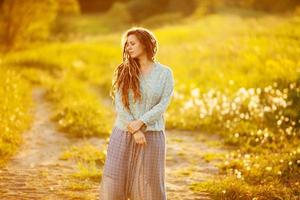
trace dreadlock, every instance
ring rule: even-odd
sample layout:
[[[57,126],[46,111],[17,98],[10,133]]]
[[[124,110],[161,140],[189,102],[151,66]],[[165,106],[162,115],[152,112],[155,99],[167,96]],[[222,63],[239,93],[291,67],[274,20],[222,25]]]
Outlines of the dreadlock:
[[[111,90],[110,91],[110,95],[114,103],[114,99],[116,90],[120,90],[122,98],[122,102],[125,108],[130,111],[128,94],[130,89],[132,89],[134,96],[134,102],[140,100],[141,102],[140,82],[141,66],[139,62],[136,58],[131,58],[126,50],[127,40],[128,36],[134,34],[145,48],[147,56],[150,60],[154,61],[154,57],[157,51],[157,41],[152,33],[148,30],[144,28],[138,27],[134,27],[124,32],[122,39],[123,55],[122,53],[123,61],[120,65],[118,65],[114,72]]]

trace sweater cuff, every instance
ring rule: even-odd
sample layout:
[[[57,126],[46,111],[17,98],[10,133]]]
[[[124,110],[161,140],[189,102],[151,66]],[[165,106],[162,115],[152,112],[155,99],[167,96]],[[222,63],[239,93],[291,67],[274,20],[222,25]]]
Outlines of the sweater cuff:
[[[142,117],[141,116],[138,120],[142,121],[144,123],[144,127],[145,125],[147,128],[148,124],[147,125],[146,120]]]

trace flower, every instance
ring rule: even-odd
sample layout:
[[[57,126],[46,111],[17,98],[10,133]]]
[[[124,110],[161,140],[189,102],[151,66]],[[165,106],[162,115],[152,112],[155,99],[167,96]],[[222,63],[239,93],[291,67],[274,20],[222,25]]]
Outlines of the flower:
[[[283,174],[282,173],[280,170],[276,173],[279,175]]]
[[[271,171],[272,169],[273,168],[269,166],[265,168],[267,171]]]
[[[282,123],[282,121],[280,120],[279,121],[278,119],[277,124],[279,127]]]
[[[238,172],[237,174],[237,178],[240,179],[242,177],[241,172]]]
[[[194,105],[192,100],[188,100],[184,105],[184,108],[187,109],[194,107],[192,106]]]
[[[194,97],[199,97],[199,92],[200,94],[199,89],[200,88],[196,88],[191,91],[191,95]]]

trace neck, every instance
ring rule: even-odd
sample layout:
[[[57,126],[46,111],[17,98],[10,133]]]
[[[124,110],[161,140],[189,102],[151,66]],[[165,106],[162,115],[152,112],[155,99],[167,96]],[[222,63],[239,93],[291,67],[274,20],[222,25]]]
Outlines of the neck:
[[[140,57],[139,59],[139,63],[141,67],[142,70],[147,70],[154,62],[153,61],[148,59],[147,56],[143,55],[145,56]]]

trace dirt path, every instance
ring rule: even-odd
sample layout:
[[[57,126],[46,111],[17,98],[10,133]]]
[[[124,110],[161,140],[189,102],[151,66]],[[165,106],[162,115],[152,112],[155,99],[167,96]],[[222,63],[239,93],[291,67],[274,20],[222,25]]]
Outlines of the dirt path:
[[[210,199],[209,194],[205,192],[199,193],[194,193],[189,189],[189,185],[194,182],[201,182],[211,178],[218,173],[218,169],[214,166],[217,161],[211,162],[207,162],[203,160],[202,156],[207,153],[223,153],[227,152],[223,149],[220,149],[216,147],[212,147],[206,143],[218,141],[218,138],[214,136],[201,135],[201,133],[192,132],[186,131],[167,131],[167,146],[168,144],[167,153],[167,169],[166,169],[168,197],[172,200],[206,200]]]
[[[34,122],[30,131],[24,133],[24,143],[21,147],[19,153],[10,161],[6,167],[1,169],[0,174],[0,199],[11,200],[40,199],[68,199],[65,194],[65,190],[67,182],[65,179],[68,175],[74,173],[76,169],[76,163],[69,161],[60,160],[59,158],[64,150],[70,146],[86,142],[86,140],[80,139],[72,139],[68,137],[63,133],[57,131],[55,123],[49,120],[51,112],[51,106],[48,102],[44,100],[44,96],[45,90],[38,88],[33,91],[33,96],[36,106],[34,112]],[[100,148],[104,142],[104,139],[100,140],[95,138],[91,138],[87,141]],[[96,190],[97,186],[92,189]]]
[[[62,152],[67,148],[87,141],[82,139],[71,139],[64,134],[56,130],[56,124],[50,121],[51,106],[48,102],[44,100],[44,89],[37,88],[33,90],[33,97],[36,104],[34,112],[34,123],[31,130],[24,134],[24,143],[20,149],[19,153],[8,163],[6,167],[0,170],[0,199],[10,200],[43,199],[53,199],[57,200],[62,199],[97,199],[98,194],[99,183],[93,182],[92,187],[84,191],[74,191],[66,186],[68,175],[74,173],[76,169],[76,163],[59,159]],[[217,138],[208,138],[192,132],[174,131],[167,131],[167,167],[166,171],[168,199],[175,200],[210,199],[206,193],[196,194],[189,190],[188,185],[194,181],[200,181],[208,179],[218,172],[213,165],[206,162],[201,158],[203,153],[224,151],[216,148],[207,146],[203,139],[208,140],[217,140]],[[98,138],[89,138],[88,142],[94,145],[98,148],[102,148],[106,140]]]

